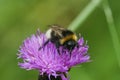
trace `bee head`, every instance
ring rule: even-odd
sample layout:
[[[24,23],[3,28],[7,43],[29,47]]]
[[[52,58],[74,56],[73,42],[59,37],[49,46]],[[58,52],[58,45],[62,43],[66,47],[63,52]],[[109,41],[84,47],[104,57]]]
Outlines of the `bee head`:
[[[62,45],[69,50],[73,50],[74,48],[77,44],[77,42],[73,40],[68,40],[70,41],[67,41]]]

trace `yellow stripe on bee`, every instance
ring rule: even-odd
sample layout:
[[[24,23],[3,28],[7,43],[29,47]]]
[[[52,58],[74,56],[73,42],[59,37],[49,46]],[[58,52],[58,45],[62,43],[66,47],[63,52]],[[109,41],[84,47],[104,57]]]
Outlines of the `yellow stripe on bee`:
[[[63,43],[71,39],[77,41],[77,36],[74,34],[72,35],[67,36],[62,39],[60,39],[60,43],[63,44],[65,44]]]

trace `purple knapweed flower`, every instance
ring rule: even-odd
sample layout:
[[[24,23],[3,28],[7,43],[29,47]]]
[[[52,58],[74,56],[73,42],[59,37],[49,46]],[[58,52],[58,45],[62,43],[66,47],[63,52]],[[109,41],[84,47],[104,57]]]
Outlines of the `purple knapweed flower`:
[[[25,40],[24,41],[22,45],[20,46],[19,55],[18,53],[18,58],[22,58],[23,60],[23,62],[20,62],[19,65],[22,69],[23,68],[29,70],[35,69],[39,70],[40,76],[44,76],[43,77],[47,75],[48,78],[45,79],[53,79],[50,77],[59,78],[56,80],[68,80],[68,77],[67,79],[66,75],[71,67],[76,66],[78,64],[85,63],[83,62],[88,62],[90,58],[91,57],[87,54],[88,48],[87,44],[85,44],[84,39],[82,37],[78,40],[79,48],[75,47],[71,53],[71,55],[68,50],[63,50],[63,47],[60,47],[60,55],[58,52],[55,45],[54,44],[50,42],[40,50],[39,49],[44,43],[47,39],[44,33],[40,33],[39,30],[36,35],[33,35]],[[41,78],[40,80],[42,80]]]

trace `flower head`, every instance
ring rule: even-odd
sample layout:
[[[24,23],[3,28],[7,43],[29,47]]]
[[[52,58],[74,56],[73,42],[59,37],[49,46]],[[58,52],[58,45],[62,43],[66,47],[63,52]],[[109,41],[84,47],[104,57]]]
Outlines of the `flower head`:
[[[65,79],[63,80],[67,79],[64,74],[66,74],[72,66],[86,62],[88,62],[90,57],[89,56],[87,53],[88,49],[88,48],[87,44],[84,43],[84,39],[82,38],[81,37],[78,41],[79,48],[77,47],[76,47],[72,50],[71,55],[68,50],[63,50],[63,47],[60,47],[60,55],[58,52],[55,45],[51,42],[50,42],[43,48],[39,50],[40,47],[44,44],[47,39],[44,33],[37,32],[37,34],[35,35],[33,35],[25,40],[24,41],[21,47],[20,48],[18,56],[18,58],[22,58],[23,60],[23,62],[19,63],[19,66],[22,68],[29,70],[35,69],[39,70],[41,76],[42,75],[47,74],[50,78],[50,76],[54,76],[55,78],[59,76],[61,76],[62,80]]]

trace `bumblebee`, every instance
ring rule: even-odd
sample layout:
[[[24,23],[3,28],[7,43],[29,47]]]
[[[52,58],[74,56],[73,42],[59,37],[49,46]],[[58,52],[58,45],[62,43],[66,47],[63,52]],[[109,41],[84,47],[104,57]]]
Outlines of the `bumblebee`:
[[[46,32],[46,34],[45,34],[47,38],[47,41],[43,44],[43,48],[50,40],[50,42],[54,43],[57,49],[58,53],[60,53],[59,48],[61,46],[65,47],[63,48],[66,49],[71,52],[74,48],[76,45],[78,47],[77,39],[77,35],[73,32],[60,26],[56,25],[51,25],[48,27],[50,27]],[[40,50],[42,47],[39,48],[39,49]]]

